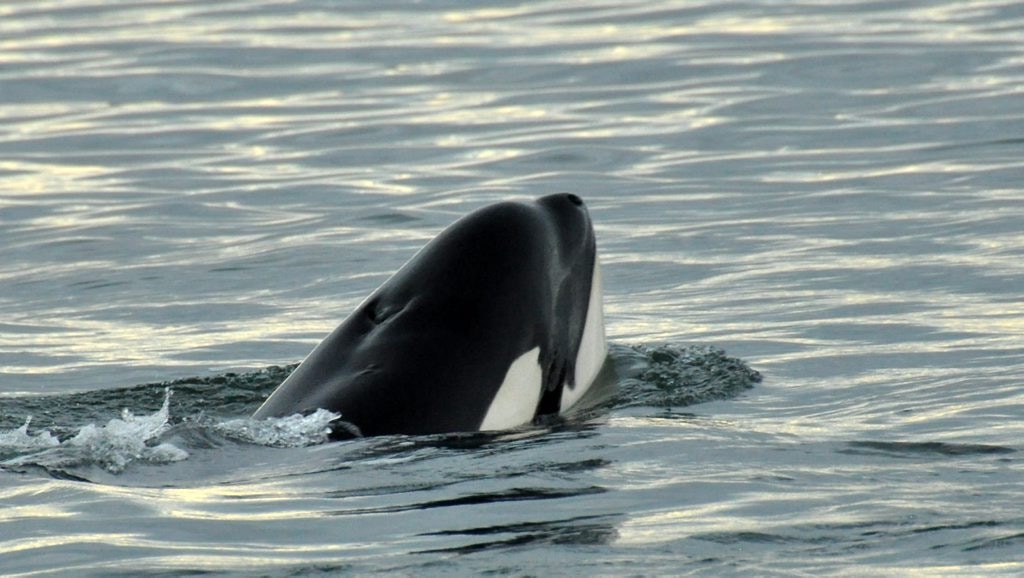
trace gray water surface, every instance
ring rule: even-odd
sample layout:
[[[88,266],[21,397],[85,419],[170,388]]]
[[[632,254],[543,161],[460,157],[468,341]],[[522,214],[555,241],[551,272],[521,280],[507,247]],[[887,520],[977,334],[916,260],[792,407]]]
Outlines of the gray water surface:
[[[79,428],[60,413],[80,395],[186,378],[210,378],[298,361],[372,290],[445,225],[487,202],[567,191],[583,196],[594,218],[604,271],[608,338],[618,345],[718,346],[762,373],[764,381],[736,397],[688,406],[622,405],[568,426],[483,439],[388,438],[286,449],[239,443],[185,429],[169,433],[188,459],[129,463],[118,474],[88,462],[64,477],[29,467],[0,470],[0,573],[16,575],[307,575],[317,573],[572,575],[1018,575],[1024,572],[1024,386],[1024,8],[1017,2],[534,2],[530,3],[258,1],[140,3],[16,0],[0,5],[0,415],[13,430],[35,395],[58,404],[31,432]],[[124,407],[141,417],[159,409],[163,389],[149,388],[87,421],[101,427]],[[217,420],[244,416],[226,396],[208,409]],[[200,418],[172,397],[171,422]]]

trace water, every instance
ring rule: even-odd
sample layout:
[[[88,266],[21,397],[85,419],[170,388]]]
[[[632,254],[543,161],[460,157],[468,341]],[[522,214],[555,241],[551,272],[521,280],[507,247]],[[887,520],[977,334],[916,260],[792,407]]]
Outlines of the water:
[[[133,3],[6,1],[0,9],[0,446],[0,572],[15,575],[307,574],[328,573],[571,575],[1019,575],[1024,569],[1024,486],[1020,454],[1024,418],[1024,194],[1024,9],[1016,2],[489,3],[175,2]],[[607,329],[620,364],[637,356],[631,345],[691,352],[717,346],[764,375],[754,389],[717,389],[716,401],[692,404],[699,379],[660,401],[642,397],[657,375],[625,380],[626,397],[600,411],[564,423],[492,436],[385,438],[319,444],[316,423],[281,425],[296,444],[244,437],[268,432],[241,420],[273,383],[365,296],[441,228],[468,211],[498,199],[532,197],[559,191],[577,192],[591,207],[604,267]]]

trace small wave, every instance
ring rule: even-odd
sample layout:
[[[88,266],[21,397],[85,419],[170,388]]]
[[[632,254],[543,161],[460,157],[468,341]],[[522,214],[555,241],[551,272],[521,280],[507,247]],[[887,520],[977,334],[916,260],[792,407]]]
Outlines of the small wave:
[[[871,441],[854,441],[847,444],[848,448],[840,451],[841,453],[858,454],[874,454],[908,458],[937,455],[942,456],[966,456],[1015,453],[1015,449],[1009,447],[983,444],[968,444],[937,442],[893,442]]]
[[[214,424],[213,430],[228,438],[254,444],[273,447],[303,447],[327,442],[332,429],[337,426],[340,415],[323,409],[319,409],[308,415],[297,414],[281,418],[259,419],[248,418],[231,420]]]
[[[35,451],[60,446],[59,440],[46,430],[33,434],[29,433],[28,429],[33,418],[29,415],[21,427],[4,432],[0,432],[0,456],[10,453],[21,453],[27,451]]]
[[[95,464],[112,473],[121,473],[131,462],[166,463],[187,459],[189,453],[169,443],[159,443],[159,437],[169,430],[169,404],[172,390],[167,388],[161,409],[148,416],[136,416],[128,409],[123,410],[120,418],[111,419],[103,426],[89,424],[82,427],[76,435],[62,442],[45,430],[33,435],[28,432],[29,418],[24,426],[12,432],[0,433],[0,452],[22,454],[1,463],[6,467],[37,466],[62,469],[75,466]],[[21,452],[37,449],[43,443],[46,449],[26,454]],[[37,447],[26,446],[24,441],[33,441]],[[8,439],[14,443],[7,444]]]

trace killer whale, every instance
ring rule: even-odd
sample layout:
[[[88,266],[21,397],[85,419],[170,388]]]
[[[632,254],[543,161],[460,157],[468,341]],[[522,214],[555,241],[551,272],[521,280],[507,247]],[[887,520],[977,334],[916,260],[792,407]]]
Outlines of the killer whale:
[[[335,427],[331,438],[393,434],[428,434],[509,429],[574,407],[595,380],[608,357],[602,310],[601,276],[592,222],[581,198],[571,194],[555,194],[527,202],[508,201],[490,205],[466,215],[441,232],[368,297],[315,348],[255,412],[253,418],[281,417],[323,408],[340,413],[345,427]]]

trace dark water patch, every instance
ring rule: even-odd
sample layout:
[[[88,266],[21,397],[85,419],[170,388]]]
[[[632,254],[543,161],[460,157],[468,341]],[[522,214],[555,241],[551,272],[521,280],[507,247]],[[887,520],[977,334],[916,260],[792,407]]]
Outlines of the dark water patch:
[[[910,532],[920,534],[944,531],[957,530],[992,527],[1000,527],[1005,523],[991,520],[979,521],[931,526],[922,528],[916,528]]]
[[[418,510],[445,507],[469,505],[488,504],[500,502],[544,500],[583,496],[603,493],[607,491],[605,488],[594,486],[588,487],[564,489],[544,488],[514,488],[498,492],[476,493],[449,499],[439,500],[417,505],[410,508]]]
[[[483,541],[461,546],[424,551],[420,553],[444,552],[462,554],[467,554],[484,551],[541,544],[576,545],[602,545],[610,543],[618,536],[614,516],[601,515],[599,516],[582,516],[553,521],[520,523],[424,533],[423,536],[465,536],[469,537],[484,536],[502,536],[501,539]]]
[[[9,472],[30,475],[43,478],[83,483],[92,483],[94,481],[82,475],[68,471],[64,468],[33,464],[28,464],[21,466],[16,466],[0,465],[0,472]]]
[[[360,218],[361,220],[372,223],[384,225],[400,225],[409,224],[421,220],[416,217],[396,212],[391,212],[387,213],[380,213],[368,215]]]
[[[173,578],[195,576],[223,576],[221,572],[194,570],[154,570],[150,571],[134,569],[130,571],[124,571],[112,570],[108,572],[104,572],[104,575],[113,578],[117,577],[136,578]],[[305,576],[310,574],[303,573],[299,574],[287,574]]]
[[[109,288],[127,285],[127,283],[123,281],[97,280],[87,280],[75,282],[70,284],[71,288],[82,290],[92,290]]]
[[[601,458],[594,458],[580,461],[561,463],[549,463],[535,464],[531,469],[532,472],[551,472],[573,474],[580,472],[595,470],[611,465],[612,461]]]
[[[1015,453],[1015,449],[1003,446],[980,444],[960,444],[941,442],[892,442],[870,441],[855,441],[847,443],[848,449],[839,450],[839,453],[873,455],[883,455],[892,457],[909,458],[936,456],[947,456],[952,457],[982,455],[999,455]]]
[[[605,493],[607,489],[597,486],[590,486],[578,488],[542,488],[538,487],[518,488],[512,488],[500,491],[472,493],[456,497],[433,500],[410,504],[370,508],[347,509],[328,513],[339,516],[344,516],[370,514],[388,514],[463,506],[483,505],[507,502],[531,501],[557,499],[591,495]]]
[[[1019,526],[1016,522],[985,520],[962,522],[951,520],[947,523],[929,524],[913,517],[899,519],[894,518],[835,524],[798,524],[777,532],[757,531],[753,530],[710,532],[692,535],[691,539],[737,548],[749,547],[780,548],[795,547],[821,553],[857,552],[895,544],[906,544],[913,540],[930,543],[929,549],[935,551],[951,548],[967,551],[1016,545],[1024,536],[1016,533],[996,538],[990,534],[1000,528]],[[986,531],[991,535],[970,542],[934,543],[941,536],[954,538],[968,533],[976,535]]]
[[[963,551],[967,552],[1006,548],[1018,548],[1024,545],[1024,532],[991,538],[975,540],[964,547]]]
[[[351,575],[355,575],[355,566],[348,564],[317,564],[319,565],[303,566],[298,567],[285,572],[283,571],[277,575],[289,577],[328,576]],[[221,575],[220,571],[210,574]],[[176,576],[176,574],[168,574],[168,576]]]
[[[714,532],[695,535],[691,538],[725,545],[760,544],[779,544],[817,542],[830,541],[830,538],[802,538],[762,532],[744,531],[740,532]]]
[[[416,436],[396,435],[359,440],[364,444],[352,453],[351,457],[361,460],[371,460],[384,457],[393,458],[400,457],[408,461],[432,460],[441,455],[451,455],[459,453],[470,453],[475,456],[485,456],[493,454],[507,454],[570,439],[586,438],[595,435],[593,424],[562,421],[553,426],[526,425],[516,429],[500,431],[462,432]],[[597,462],[586,461],[573,464],[552,464],[552,468],[562,467],[584,469]],[[513,477],[509,474],[503,477]]]

